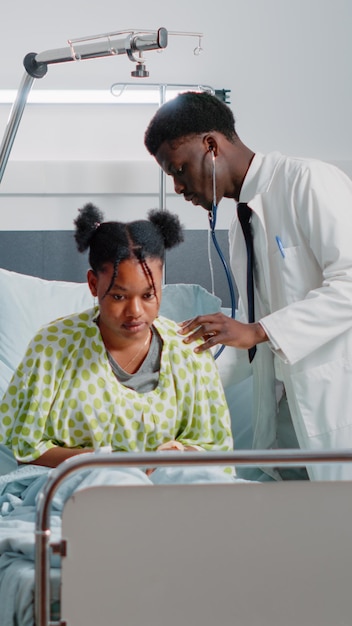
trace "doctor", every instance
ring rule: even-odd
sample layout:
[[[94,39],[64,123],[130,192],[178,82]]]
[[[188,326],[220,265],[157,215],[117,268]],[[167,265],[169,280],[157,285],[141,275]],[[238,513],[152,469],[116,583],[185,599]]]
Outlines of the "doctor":
[[[248,309],[247,254],[245,240],[235,206],[229,233],[231,267],[240,296],[240,308],[244,311],[245,323],[229,318],[221,313],[201,316],[183,323],[181,330],[187,344],[200,337],[205,341],[197,350],[205,350],[217,344],[233,345],[247,362],[249,348],[254,384],[254,448],[300,448],[313,450],[352,448],[352,181],[334,166],[319,161],[287,157],[277,152],[266,155],[254,152],[242,143],[236,132],[233,114],[229,107],[210,94],[188,92],[163,105],[151,120],[145,135],[145,145],[165,172],[173,177],[175,190],[187,200],[210,211],[223,197],[232,198],[241,206],[248,205],[254,250],[254,319],[250,320]],[[352,479],[352,464],[312,466],[308,470],[310,479]],[[272,475],[278,479],[291,476],[275,471]]]

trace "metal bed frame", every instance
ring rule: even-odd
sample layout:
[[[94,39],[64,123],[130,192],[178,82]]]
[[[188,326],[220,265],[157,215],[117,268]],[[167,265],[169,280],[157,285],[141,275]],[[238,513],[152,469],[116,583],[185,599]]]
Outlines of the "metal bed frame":
[[[53,470],[39,496],[37,508],[36,527],[35,601],[36,626],[70,626],[69,622],[50,622],[49,553],[50,548],[57,554],[65,556],[66,542],[50,545],[50,509],[52,500],[58,488],[67,477],[84,468],[95,468],[104,466],[125,467],[144,467],[190,465],[281,466],[298,466],[320,463],[350,463],[352,459],[352,450],[311,452],[299,450],[265,450],[263,451],[241,451],[229,453],[189,453],[182,455],[173,452],[134,454],[121,453],[107,454],[89,454],[69,459]],[[247,494],[244,506],[252,506],[253,501],[259,503],[258,498],[262,498],[260,507],[264,506],[268,493],[276,493],[280,506],[283,510],[287,508],[282,500],[282,496],[288,494],[288,498],[299,501],[301,492],[294,492],[294,482],[297,489],[303,488],[305,494],[309,494],[309,502],[315,502],[314,490],[324,501],[329,492],[342,499],[347,509],[342,517],[349,524],[350,518],[347,514],[350,498],[350,481],[330,482],[291,481],[283,483],[263,483],[247,486]],[[211,498],[209,505],[217,500],[217,495],[225,492],[227,501],[233,501],[231,507],[235,506],[236,496],[244,493],[241,483],[234,485],[205,485]],[[328,515],[322,513],[319,502],[312,514],[312,520],[317,519],[319,523],[324,520],[326,525],[321,533],[329,532],[329,510],[334,517],[336,512],[327,504]],[[194,485],[180,485],[183,494],[190,493],[190,489],[198,489],[205,486]],[[133,486],[137,499],[143,492],[150,496],[150,489]],[[236,521],[236,510],[229,509],[227,517],[229,523],[229,517]],[[165,494],[173,490],[176,486],[164,485]],[[337,621],[330,626],[345,625],[345,621]],[[277,519],[279,511],[273,511],[273,520]],[[234,567],[243,568],[243,563],[234,563]],[[263,614],[261,626],[268,624]],[[226,517],[225,507],[218,513]],[[238,491],[232,491],[233,497],[229,498],[229,488]],[[302,564],[302,577],[305,573],[304,562]],[[343,496],[338,491],[339,485],[343,490]],[[297,621],[297,626],[307,626]],[[285,624],[292,624],[289,618]],[[219,617],[219,625],[224,624]],[[173,563],[169,564],[172,572]],[[241,535],[237,538],[241,543]],[[312,621],[310,626],[316,623]]]

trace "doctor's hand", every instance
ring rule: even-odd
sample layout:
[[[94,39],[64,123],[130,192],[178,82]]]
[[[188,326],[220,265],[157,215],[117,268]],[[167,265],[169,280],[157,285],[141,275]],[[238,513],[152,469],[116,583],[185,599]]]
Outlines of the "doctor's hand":
[[[179,333],[186,336],[183,342],[187,344],[199,339],[201,339],[205,342],[195,348],[195,352],[202,352],[218,344],[222,344],[242,349],[248,349],[259,343],[266,342],[268,338],[262,326],[258,323],[245,324],[237,321],[220,312],[212,314],[198,316],[192,319],[181,322]]]

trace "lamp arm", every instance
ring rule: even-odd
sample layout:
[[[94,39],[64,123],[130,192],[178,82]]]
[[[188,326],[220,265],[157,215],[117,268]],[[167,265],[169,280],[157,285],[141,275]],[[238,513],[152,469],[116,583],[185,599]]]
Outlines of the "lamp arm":
[[[0,148],[0,184],[2,179],[27,100],[30,91],[35,78],[41,78],[46,75],[48,65],[52,64],[127,54],[131,60],[136,61],[132,55],[136,52],[141,53],[145,51],[164,49],[167,45],[168,39],[168,31],[164,28],[160,28],[156,31],[122,31],[76,40],[71,40],[68,47],[59,49],[49,50],[39,53],[28,53],[25,57],[23,63],[26,71],[21,82],[16,98],[13,104]],[[116,35],[123,35],[123,37],[116,37]]]

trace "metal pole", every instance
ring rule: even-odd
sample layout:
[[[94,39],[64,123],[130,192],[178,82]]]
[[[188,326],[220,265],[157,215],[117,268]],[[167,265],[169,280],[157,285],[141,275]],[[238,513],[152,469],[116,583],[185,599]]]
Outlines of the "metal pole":
[[[165,177],[165,173],[160,167],[160,171],[159,175],[160,179],[159,196],[159,208],[163,210],[166,208],[166,190]],[[160,84],[159,91],[159,107],[165,103],[166,99],[166,92],[167,84]]]
[[[123,54],[134,54],[132,53],[165,48],[167,45],[167,30],[164,28],[160,28],[155,33],[131,32],[122,38],[113,38],[115,34],[108,34],[99,36],[107,41],[96,41],[93,43],[84,43],[77,46],[74,40],[69,47],[45,51],[35,55],[35,61],[39,64],[51,64],[111,56]]]
[[[12,107],[0,149],[0,182],[1,182],[12,147],[22,116],[34,78],[26,73],[23,78],[18,91],[16,99]]]
[[[24,65],[26,72],[19,88],[16,99],[11,111],[9,119],[0,148],[0,183],[1,183],[8,160],[34,78],[42,78],[47,72],[47,65],[50,64],[81,60],[127,54],[131,61],[137,62],[142,59],[134,57],[133,53],[166,48],[168,39],[168,34],[166,28],[161,28],[154,32],[127,32],[123,38],[113,38],[118,32],[96,37],[99,41],[77,45],[75,40],[71,42],[69,47],[45,51],[38,54],[29,52],[24,59]],[[106,40],[101,41],[102,37]]]

